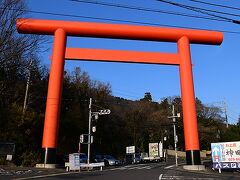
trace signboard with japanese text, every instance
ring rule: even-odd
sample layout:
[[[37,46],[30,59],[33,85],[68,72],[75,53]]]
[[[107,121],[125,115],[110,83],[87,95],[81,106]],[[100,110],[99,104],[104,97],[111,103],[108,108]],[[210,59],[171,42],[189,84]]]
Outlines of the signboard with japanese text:
[[[126,147],[126,154],[131,154],[135,153],[135,146],[130,146]]]
[[[80,170],[80,154],[78,153],[71,153],[73,154],[69,154],[69,168],[70,172],[72,169],[73,171],[76,170]]]
[[[149,143],[149,157],[155,157],[159,156],[158,145],[158,143]]]
[[[240,168],[240,141],[236,141],[234,142],[227,142],[215,143],[211,143],[212,159],[213,164],[213,168],[221,169],[232,168]]]

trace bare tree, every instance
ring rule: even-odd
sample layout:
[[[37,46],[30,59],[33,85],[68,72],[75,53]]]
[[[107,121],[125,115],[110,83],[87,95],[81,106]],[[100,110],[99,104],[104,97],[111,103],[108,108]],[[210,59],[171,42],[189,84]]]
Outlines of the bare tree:
[[[30,61],[37,61],[37,59],[33,59],[29,57],[37,57],[36,55],[41,43],[46,40],[42,36],[28,35],[19,34],[16,29],[16,20],[26,14],[26,7],[25,0],[1,0],[0,9],[0,96],[9,91],[9,83],[11,83],[11,78],[14,82],[15,78],[25,79],[28,74],[29,70],[29,65]]]

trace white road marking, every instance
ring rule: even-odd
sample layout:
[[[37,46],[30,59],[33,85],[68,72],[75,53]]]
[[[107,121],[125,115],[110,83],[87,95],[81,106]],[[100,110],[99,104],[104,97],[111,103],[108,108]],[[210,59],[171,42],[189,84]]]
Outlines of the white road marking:
[[[151,169],[152,167],[148,165],[144,164],[141,164],[137,165],[129,165],[122,167],[115,168],[111,169],[107,169],[110,171],[121,170],[127,170],[140,169],[138,170],[145,169]]]
[[[162,179],[163,174],[160,174],[159,179],[160,180]]]
[[[176,166],[175,164],[168,166],[163,169],[169,169],[173,167],[177,167]],[[182,165],[186,163],[180,163],[177,165]]]
[[[106,169],[111,171],[118,170],[123,170],[128,168],[125,167],[120,167],[118,168],[108,169]]]
[[[67,172],[65,173],[58,173],[54,174],[42,175],[29,177],[19,178],[14,179],[16,180],[20,180],[33,179],[41,178],[50,177],[62,175],[69,174],[75,174],[80,172]]]
[[[145,166],[147,164],[136,164],[132,165],[127,165],[123,167],[132,167],[135,166],[133,167]]]
[[[164,179],[168,180],[171,179],[188,180],[188,179],[191,180],[214,180],[214,178],[207,178],[209,177],[203,178],[205,177],[201,178],[193,177],[179,176],[164,176],[163,178],[163,174],[160,174],[159,179],[160,180],[164,180]]]
[[[142,167],[138,167],[126,168],[129,170],[136,169],[140,169],[138,170],[143,169],[150,169],[152,167],[148,166],[144,166]]]
[[[165,169],[169,169],[175,166],[176,165],[171,165],[164,168]]]

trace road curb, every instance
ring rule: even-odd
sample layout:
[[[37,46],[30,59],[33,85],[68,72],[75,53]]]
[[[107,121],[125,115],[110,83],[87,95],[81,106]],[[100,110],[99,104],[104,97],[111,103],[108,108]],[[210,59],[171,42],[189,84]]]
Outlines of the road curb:
[[[195,174],[198,173],[198,174],[202,174],[211,175],[209,176],[213,175],[217,177],[230,177],[228,176],[239,178],[240,180],[240,173],[236,174],[226,174],[226,172],[224,173],[218,173],[218,171],[214,171],[211,169],[207,167],[206,168],[204,171],[200,171],[188,170],[187,171],[182,167],[185,165],[183,165],[176,167],[176,166],[172,168],[170,169],[172,169],[183,172],[187,172]]]

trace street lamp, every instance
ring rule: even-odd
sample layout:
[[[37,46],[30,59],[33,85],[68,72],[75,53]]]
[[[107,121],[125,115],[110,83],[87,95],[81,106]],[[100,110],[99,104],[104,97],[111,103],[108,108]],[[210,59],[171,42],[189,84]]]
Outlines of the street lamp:
[[[176,118],[179,118],[180,117],[180,113],[176,113],[178,114],[176,116],[175,113],[174,105],[172,105],[172,116],[169,116],[168,118],[173,120],[173,124],[174,136],[174,142],[175,156],[176,166],[178,166],[178,162],[177,157],[178,159],[177,150],[177,146],[178,138],[176,134],[176,125],[175,127],[176,122]]]

